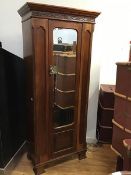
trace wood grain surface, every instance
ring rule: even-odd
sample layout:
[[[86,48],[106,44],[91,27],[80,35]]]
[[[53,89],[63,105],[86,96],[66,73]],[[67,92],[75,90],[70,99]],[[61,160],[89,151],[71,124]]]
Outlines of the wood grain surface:
[[[46,169],[46,172],[41,175],[107,175],[113,172],[115,172],[116,160],[116,156],[114,152],[111,149],[109,144],[104,144],[106,145],[88,145],[87,158],[79,161],[78,159],[71,160],[60,164],[50,168]],[[26,154],[24,154],[14,170],[11,174],[12,175],[34,175],[32,168],[33,167],[30,161],[27,159]]]

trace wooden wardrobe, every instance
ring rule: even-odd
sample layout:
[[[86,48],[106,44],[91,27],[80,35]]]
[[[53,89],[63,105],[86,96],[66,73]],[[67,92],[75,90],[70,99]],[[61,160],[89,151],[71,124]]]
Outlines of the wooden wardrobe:
[[[28,123],[28,139],[30,147],[28,156],[34,161],[34,170],[36,174],[42,173],[46,167],[55,164],[75,155],[79,157],[79,159],[85,158],[86,154],[86,134],[87,118],[88,96],[90,72],[91,52],[92,36],[94,28],[95,19],[100,13],[69,8],[32,3],[27,3],[18,11],[22,18],[23,37],[24,57],[26,68],[26,74],[27,96],[26,100]]]

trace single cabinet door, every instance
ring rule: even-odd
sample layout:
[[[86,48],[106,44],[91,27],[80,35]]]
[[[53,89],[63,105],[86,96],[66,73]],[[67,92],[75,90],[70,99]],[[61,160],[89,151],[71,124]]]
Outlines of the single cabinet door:
[[[51,153],[53,157],[60,156],[66,153],[69,153],[76,150],[77,140],[77,136],[78,120],[79,120],[78,116],[79,94],[80,72],[80,68],[81,54],[80,50],[81,46],[81,38],[82,24],[79,23],[50,20],[49,23],[49,87],[50,115],[49,113],[50,119],[50,135],[51,145],[50,150],[51,148]]]

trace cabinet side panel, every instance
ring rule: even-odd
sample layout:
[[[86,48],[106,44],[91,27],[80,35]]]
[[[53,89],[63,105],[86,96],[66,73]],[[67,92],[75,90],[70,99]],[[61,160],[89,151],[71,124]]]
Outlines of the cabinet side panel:
[[[35,125],[35,137],[36,149],[36,153],[38,160],[37,164],[48,159],[48,120],[49,118],[47,113],[48,103],[47,105],[48,93],[48,45],[48,20],[44,19],[32,19],[33,33],[34,53],[34,58],[35,56],[34,63],[34,94],[35,114],[35,121],[34,119]]]
[[[82,42],[81,59],[81,65],[80,82],[80,94],[81,98],[80,103],[80,119],[79,136],[79,149],[85,148],[86,150],[86,138],[87,120],[87,116],[88,98],[89,85],[90,75],[90,70],[91,54],[91,50],[92,30],[92,24],[83,24],[82,38],[83,38]]]
[[[28,125],[27,129],[28,133],[27,140],[29,141],[31,148],[31,152],[34,152],[34,119],[34,104],[33,100],[34,96],[33,78],[33,60],[32,43],[32,35],[31,20],[27,20],[22,23],[23,35],[23,44],[24,60],[25,66],[26,84],[26,109],[27,125]]]

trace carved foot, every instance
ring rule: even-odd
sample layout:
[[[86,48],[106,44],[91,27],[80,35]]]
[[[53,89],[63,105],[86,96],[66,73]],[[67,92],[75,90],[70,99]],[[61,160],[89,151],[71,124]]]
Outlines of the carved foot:
[[[36,167],[38,168],[34,167],[33,170],[35,174],[36,175],[42,175],[40,174],[45,173],[45,170],[43,166],[41,167]]]
[[[86,151],[83,151],[79,153],[78,156],[79,160],[85,159],[86,157]]]

